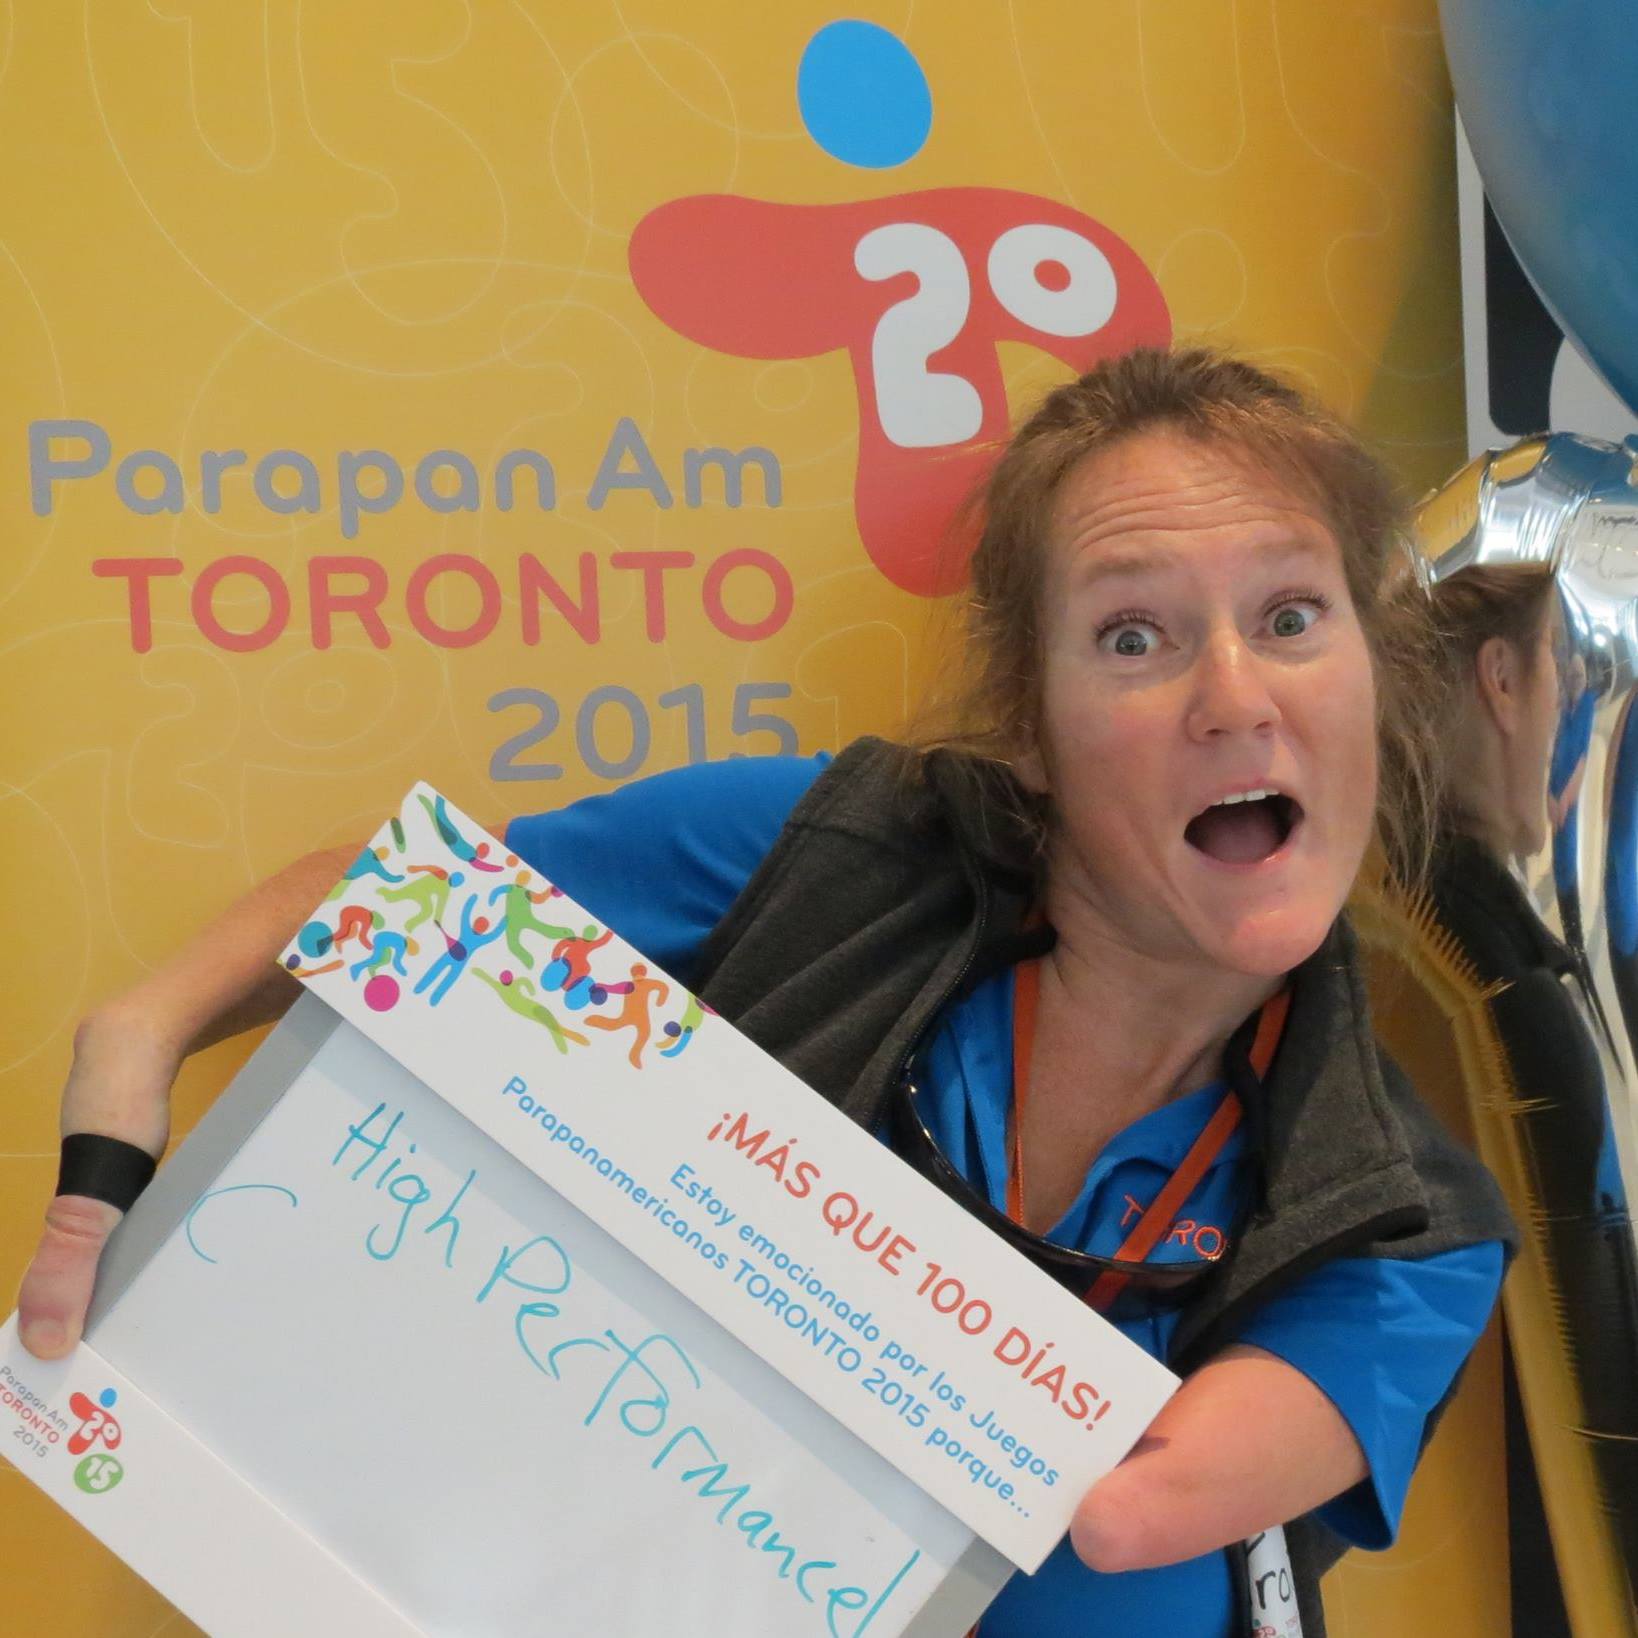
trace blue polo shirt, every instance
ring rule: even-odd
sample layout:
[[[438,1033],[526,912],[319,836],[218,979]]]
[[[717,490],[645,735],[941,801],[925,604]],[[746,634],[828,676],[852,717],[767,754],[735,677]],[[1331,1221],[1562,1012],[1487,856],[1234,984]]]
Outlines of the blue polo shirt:
[[[1415,1261],[1340,1258],[1296,1281],[1246,1320],[1235,1339],[1266,1349],[1299,1370],[1328,1395],[1360,1441],[1370,1476],[1321,1511],[1326,1524],[1357,1546],[1382,1547],[1392,1542],[1427,1423],[1490,1315],[1503,1269],[1501,1246],[1490,1242]],[[751,758],[674,770],[544,815],[513,820],[506,845],[657,964],[689,984],[699,948],[774,842],[793,807],[830,758]],[[1105,1576],[1082,1566],[1065,1540],[1034,1576],[1015,1575],[980,1623],[981,1638],[1053,1638],[1116,1631],[1160,1632],[1176,1638],[1224,1638],[1235,1629],[1234,1585],[1222,1551],[1155,1570]],[[922,1115],[951,1161],[1000,1210],[1006,1207],[1008,1113],[1011,1105],[1013,973],[987,979],[946,1010],[923,1049]],[[1136,1214],[1166,1182],[1223,1097],[1223,1086],[1213,1083],[1171,1101],[1116,1134],[1095,1162],[1052,1237],[1098,1254],[1114,1255]],[[1243,1128],[1232,1135],[1181,1210],[1173,1238],[1155,1250],[1155,1258],[1213,1255],[1240,1217],[1252,1179]],[[1112,1321],[1151,1356],[1166,1359],[1178,1311],[1141,1307]]]

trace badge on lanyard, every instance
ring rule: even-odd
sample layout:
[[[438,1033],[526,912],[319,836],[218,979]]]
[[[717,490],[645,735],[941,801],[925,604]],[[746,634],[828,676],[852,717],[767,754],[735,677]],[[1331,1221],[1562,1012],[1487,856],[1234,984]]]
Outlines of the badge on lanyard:
[[[1302,1638],[1302,1626],[1284,1531],[1280,1526],[1275,1526],[1246,1541],[1248,1596],[1251,1638]]]

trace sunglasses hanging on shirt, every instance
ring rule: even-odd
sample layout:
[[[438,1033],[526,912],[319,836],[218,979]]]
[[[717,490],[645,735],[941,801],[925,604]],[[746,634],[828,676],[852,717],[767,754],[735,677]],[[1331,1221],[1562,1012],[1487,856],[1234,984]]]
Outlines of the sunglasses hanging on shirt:
[[[1025,1227],[1022,1218],[1022,1171],[1015,1116],[1010,1124],[1008,1212],[1000,1211],[961,1174],[944,1153],[921,1114],[914,1056],[898,1082],[889,1113],[894,1150],[920,1173],[1038,1267],[1106,1314],[1124,1307],[1123,1298],[1141,1298],[1143,1307],[1182,1305],[1219,1265],[1220,1258],[1189,1257],[1155,1262],[1147,1260],[1154,1247],[1163,1242],[1181,1210],[1241,1119],[1241,1100],[1230,1089],[1181,1163],[1124,1241],[1117,1256],[1107,1257],[1069,1247]],[[1039,966],[1032,961],[1017,968],[1014,1111],[1028,1094],[1029,1041],[1033,1033],[1033,1001]],[[1266,1075],[1280,1037],[1289,1003],[1289,991],[1282,990],[1261,1008],[1249,1054],[1250,1065],[1259,1080]]]

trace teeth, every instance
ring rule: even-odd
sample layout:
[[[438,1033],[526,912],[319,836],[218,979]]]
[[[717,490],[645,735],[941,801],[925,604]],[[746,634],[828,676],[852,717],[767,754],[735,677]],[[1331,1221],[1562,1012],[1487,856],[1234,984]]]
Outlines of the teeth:
[[[1278,793],[1271,788],[1265,788],[1225,797],[1216,802],[1212,806],[1233,805],[1249,801],[1255,801],[1273,797]]]

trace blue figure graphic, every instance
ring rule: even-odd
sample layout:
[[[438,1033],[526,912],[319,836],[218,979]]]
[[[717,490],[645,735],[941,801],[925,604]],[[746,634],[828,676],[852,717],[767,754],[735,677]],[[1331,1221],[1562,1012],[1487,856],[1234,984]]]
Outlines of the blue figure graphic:
[[[461,860],[476,869],[497,874],[505,867],[486,861],[491,845],[486,841],[474,846],[465,839],[449,816],[444,798],[439,794],[432,803],[424,795],[418,798],[431,819],[442,841]]]
[[[503,935],[505,927],[504,918],[491,927],[486,917],[473,915],[480,898],[474,893],[463,906],[460,936],[452,939],[440,923],[439,930],[445,938],[446,952],[432,963],[413,988],[417,996],[432,987],[428,1005],[436,1006],[465,969],[476,951]]]
[[[404,876],[390,873],[382,862],[386,855],[386,849],[373,850],[365,847],[344,874],[343,881],[353,881],[367,875],[374,875],[392,885],[404,881]]]
[[[349,976],[356,981],[364,972],[374,976],[388,964],[399,977],[409,977],[403,958],[407,954],[415,954],[418,948],[416,941],[394,931],[380,931],[375,936],[373,951],[349,969]]]

